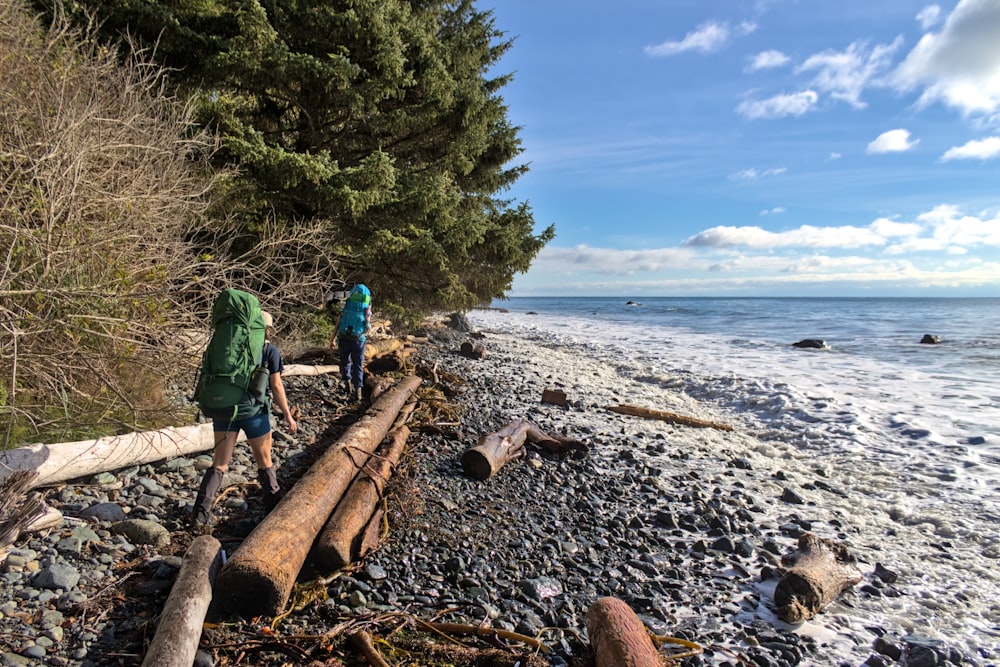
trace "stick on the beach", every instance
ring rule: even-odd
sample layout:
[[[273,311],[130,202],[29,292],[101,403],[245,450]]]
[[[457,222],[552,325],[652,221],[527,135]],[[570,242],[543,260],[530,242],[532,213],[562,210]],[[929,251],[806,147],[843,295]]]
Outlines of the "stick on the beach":
[[[725,431],[732,431],[733,427],[727,424],[685,416],[670,412],[657,410],[633,405],[606,406],[606,409],[617,413],[651,419],[655,419],[681,425],[700,428],[713,428]]]
[[[828,539],[820,538],[810,532],[799,536],[798,549],[782,557],[782,564],[789,568],[779,581],[774,592],[774,600],[777,615],[788,623],[798,623],[811,619],[845,590],[861,581],[863,576],[856,564],[856,558],[848,552],[846,546]]]

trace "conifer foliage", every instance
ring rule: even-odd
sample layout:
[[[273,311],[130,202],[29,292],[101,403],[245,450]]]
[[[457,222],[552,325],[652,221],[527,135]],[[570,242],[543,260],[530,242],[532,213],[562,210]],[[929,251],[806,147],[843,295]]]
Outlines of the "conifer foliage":
[[[415,315],[436,308],[464,309],[504,294],[553,235],[551,226],[536,234],[529,204],[504,198],[509,188],[528,168],[513,162],[521,152],[518,128],[511,125],[500,92],[510,77],[493,73],[512,44],[495,27],[491,11],[479,11],[471,0],[206,0],[183,2],[143,0],[75,0],[66,10],[79,20],[96,16],[109,43],[127,34],[155,50],[155,57],[174,72],[172,79],[184,93],[198,96],[201,123],[220,135],[224,148],[216,158],[239,169],[241,176],[232,183],[230,206],[237,208],[244,232],[251,236],[260,220],[273,215],[281,226],[321,221],[336,239],[334,272],[346,282],[360,280],[371,286],[383,313]],[[295,248],[288,249],[288,262],[298,261]]]

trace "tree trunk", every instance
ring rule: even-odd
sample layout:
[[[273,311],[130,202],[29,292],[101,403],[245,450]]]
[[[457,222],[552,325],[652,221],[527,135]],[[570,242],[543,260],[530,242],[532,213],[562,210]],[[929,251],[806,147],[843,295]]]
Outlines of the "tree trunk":
[[[280,503],[254,530],[238,548],[219,573],[214,609],[224,614],[238,613],[247,618],[256,615],[275,615],[283,609],[300,570],[316,537],[358,470],[384,438],[403,405],[420,384],[420,378],[408,375],[375,402],[365,415],[347,430],[336,445],[326,451],[288,492]]]
[[[811,619],[843,592],[862,580],[862,574],[856,563],[856,559],[844,545],[807,533],[799,537],[798,550],[782,557],[782,564],[788,569],[779,581],[774,592],[774,600],[777,615],[784,621],[794,624]]]
[[[354,480],[325,525],[313,548],[316,559],[329,571],[339,569],[359,558],[364,529],[371,519],[377,504],[381,499],[385,483],[391,475],[402,454],[410,431],[404,424],[390,432],[390,442],[382,458],[376,454]]]
[[[184,557],[181,568],[173,585],[156,628],[156,632],[142,663],[142,667],[190,667],[195,660],[206,614],[212,598],[212,585],[221,562],[221,543],[211,535],[202,535],[193,540]]]
[[[32,482],[32,487],[45,486],[99,473],[178,457],[209,450],[214,447],[214,435],[211,423],[182,427],[171,427],[156,431],[131,433],[90,440],[49,445],[37,444],[0,452],[0,482],[16,470],[35,471],[39,474]],[[241,430],[240,439],[246,439]]]
[[[466,474],[478,480],[485,480],[492,476],[509,462],[524,455],[524,442],[529,441],[539,445],[552,453],[563,453],[568,450],[587,451],[585,443],[563,436],[551,436],[544,433],[534,425],[525,421],[513,421],[495,433],[482,436],[477,445],[465,451],[461,457],[461,463]]]
[[[664,663],[645,627],[631,608],[624,602],[616,598],[604,597],[591,604],[586,613],[586,627],[594,658],[594,667],[663,667]]]
[[[480,481],[490,478],[506,464],[524,455],[525,451],[524,446],[530,424],[522,421],[517,421],[510,423],[497,432],[483,436],[476,446],[465,451],[461,457],[461,463],[466,474]]]
[[[659,420],[680,425],[703,428],[713,428],[725,431],[732,431],[733,427],[726,424],[680,415],[675,413],[631,405],[605,406],[609,410],[621,414]]]

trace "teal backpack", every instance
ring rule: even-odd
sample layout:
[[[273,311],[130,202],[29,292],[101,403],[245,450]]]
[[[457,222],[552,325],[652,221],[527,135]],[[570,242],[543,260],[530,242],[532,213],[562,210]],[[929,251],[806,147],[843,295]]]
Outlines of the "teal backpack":
[[[364,284],[358,284],[352,290],[345,304],[340,317],[340,323],[338,331],[339,335],[355,339],[364,337],[366,330],[365,314],[371,303],[371,292]]]
[[[244,419],[256,415],[267,404],[263,388],[259,384],[262,366],[266,328],[257,296],[237,289],[226,289],[216,298],[211,311],[212,336],[203,357],[194,399],[204,415],[210,418]]]

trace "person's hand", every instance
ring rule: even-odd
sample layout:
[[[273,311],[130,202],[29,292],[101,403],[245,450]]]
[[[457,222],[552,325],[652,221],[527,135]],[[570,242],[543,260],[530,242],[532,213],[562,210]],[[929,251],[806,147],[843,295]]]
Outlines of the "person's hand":
[[[286,419],[288,426],[288,430],[290,434],[294,434],[297,430],[297,422],[290,412],[286,417]]]

